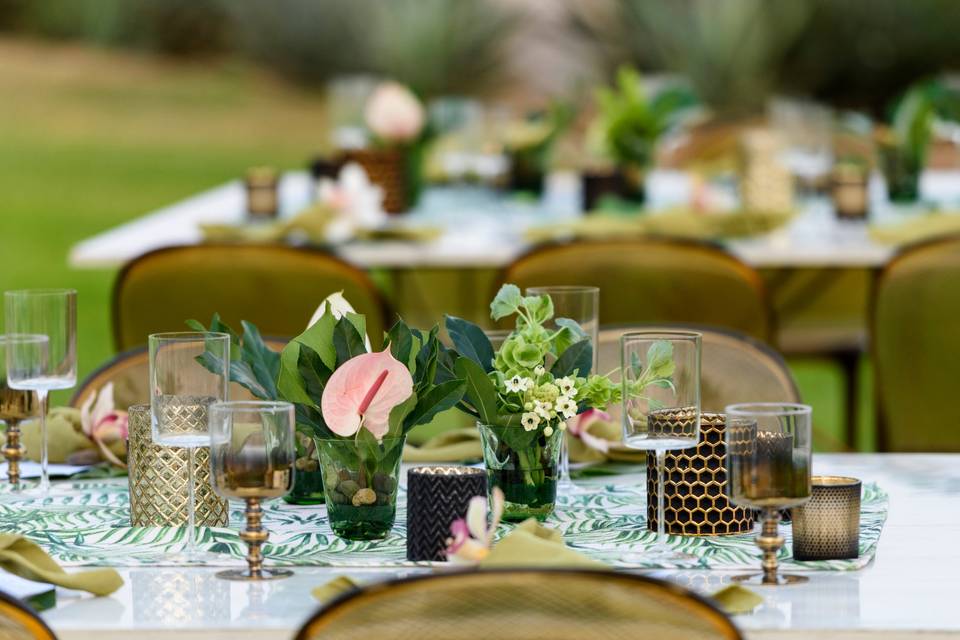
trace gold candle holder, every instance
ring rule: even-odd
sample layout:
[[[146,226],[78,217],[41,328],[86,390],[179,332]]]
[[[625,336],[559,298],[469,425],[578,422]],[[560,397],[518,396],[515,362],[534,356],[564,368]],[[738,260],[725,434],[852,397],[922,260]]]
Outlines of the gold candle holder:
[[[20,482],[20,461],[24,458],[25,449],[20,442],[20,432],[19,421],[13,420],[7,420],[6,440],[3,450],[4,456],[8,463],[7,475],[9,483],[14,486],[18,486]]]
[[[813,476],[811,501],[793,510],[793,558],[799,561],[840,559],[856,559],[859,555],[859,532],[862,482],[856,478],[833,476]]]
[[[131,526],[183,526],[187,521],[187,492],[189,452],[184,448],[160,446],[153,443],[151,427],[151,410],[149,405],[129,406],[129,434],[128,449]],[[205,447],[195,451],[194,470],[196,505],[196,525],[224,527],[228,524],[228,502],[216,495],[211,487],[209,453]],[[180,418],[189,422],[197,419],[196,415],[184,415]]]

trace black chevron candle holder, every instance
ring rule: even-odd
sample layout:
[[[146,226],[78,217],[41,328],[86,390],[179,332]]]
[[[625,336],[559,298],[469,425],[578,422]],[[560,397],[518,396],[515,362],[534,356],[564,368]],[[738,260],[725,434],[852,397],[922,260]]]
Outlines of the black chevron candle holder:
[[[445,561],[446,540],[450,537],[450,526],[455,520],[465,517],[471,497],[486,496],[486,472],[482,469],[460,466],[439,465],[415,467],[409,470],[407,478],[407,559],[413,561]]]

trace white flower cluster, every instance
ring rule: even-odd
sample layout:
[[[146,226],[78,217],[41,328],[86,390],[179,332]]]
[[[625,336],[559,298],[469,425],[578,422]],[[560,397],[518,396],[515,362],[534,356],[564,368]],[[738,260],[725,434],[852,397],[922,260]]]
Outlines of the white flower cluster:
[[[558,422],[561,430],[566,429],[565,421],[576,416],[578,411],[576,399],[576,382],[574,378],[566,377],[538,385],[535,380],[527,377],[516,376],[504,382],[508,392],[522,394],[524,397],[521,423],[525,431],[533,431],[543,426],[544,435],[551,436],[554,431],[553,424]],[[543,370],[533,372],[537,375],[543,375]]]

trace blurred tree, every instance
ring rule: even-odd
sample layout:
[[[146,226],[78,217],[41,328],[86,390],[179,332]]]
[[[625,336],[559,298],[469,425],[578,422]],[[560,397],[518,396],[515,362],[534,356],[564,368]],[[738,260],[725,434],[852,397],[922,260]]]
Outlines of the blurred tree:
[[[866,108],[878,115],[889,101],[917,79],[960,65],[960,38],[956,37],[956,25],[960,23],[960,2],[949,0],[615,0],[603,3],[566,0],[572,31],[593,44],[600,69],[610,77],[618,65],[627,62],[646,70],[670,70],[686,75],[706,102],[722,111],[756,110],[771,93],[779,92],[809,95],[842,106]]]

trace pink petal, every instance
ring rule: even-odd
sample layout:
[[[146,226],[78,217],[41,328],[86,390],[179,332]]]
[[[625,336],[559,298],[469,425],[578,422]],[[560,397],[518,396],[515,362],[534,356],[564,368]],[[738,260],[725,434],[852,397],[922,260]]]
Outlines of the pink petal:
[[[600,420],[607,421],[611,420],[611,416],[607,413],[598,409],[592,408],[585,411],[574,419],[568,422],[570,432],[575,436],[579,436],[587,431],[592,424]]]
[[[354,435],[362,425],[380,440],[389,431],[389,414],[394,407],[408,399],[413,394],[413,380],[408,369],[391,355],[388,348],[381,352],[362,354],[350,359],[335,371],[325,387],[321,401],[322,414],[327,425],[335,434],[347,437]]]
[[[447,554],[454,554],[463,545],[465,541],[469,539],[469,529],[464,519],[459,519],[451,523],[451,538],[447,540]]]

